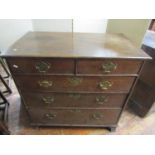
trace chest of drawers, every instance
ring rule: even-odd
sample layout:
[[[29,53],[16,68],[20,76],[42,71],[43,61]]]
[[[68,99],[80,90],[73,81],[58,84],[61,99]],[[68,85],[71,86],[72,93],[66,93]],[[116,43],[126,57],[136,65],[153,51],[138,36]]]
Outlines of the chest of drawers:
[[[122,35],[110,34],[103,34],[61,33],[39,32],[29,32],[12,46],[3,56],[6,60],[20,94],[23,102],[28,112],[31,125],[40,126],[70,126],[93,127],[107,127],[111,129],[115,128],[123,110],[130,96],[138,77],[144,61],[151,58],[140,49],[136,49],[132,43]]]

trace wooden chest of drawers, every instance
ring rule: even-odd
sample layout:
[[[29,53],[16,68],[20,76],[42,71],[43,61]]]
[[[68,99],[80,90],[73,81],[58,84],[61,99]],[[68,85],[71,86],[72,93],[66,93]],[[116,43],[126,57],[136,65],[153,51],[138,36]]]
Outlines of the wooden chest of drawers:
[[[150,59],[151,58],[140,49],[136,49],[132,43],[122,35],[110,34],[102,35],[104,34],[57,33],[37,32],[30,32],[19,40],[9,49],[7,53],[3,55],[7,62],[15,82],[29,115],[31,124],[41,126],[62,126],[109,127],[111,130],[115,128],[122,112],[130,96],[142,67],[145,60]]]

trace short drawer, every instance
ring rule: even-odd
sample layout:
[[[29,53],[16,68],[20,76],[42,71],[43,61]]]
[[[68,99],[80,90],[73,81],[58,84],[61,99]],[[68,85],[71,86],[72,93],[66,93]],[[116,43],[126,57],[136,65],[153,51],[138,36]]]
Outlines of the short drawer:
[[[76,107],[87,108],[102,108],[106,107],[117,108],[122,108],[126,98],[126,95],[124,94],[99,94],[93,93],[89,94],[81,93],[23,93],[22,95],[27,106],[30,107],[50,108],[56,107],[57,108],[66,108],[72,107],[72,108]]]
[[[133,83],[135,78],[133,77],[91,77],[93,76],[88,77],[84,76],[85,77],[67,76],[44,76],[46,75],[39,76],[33,75],[35,76],[29,76],[17,75],[15,78],[16,83],[19,88],[26,91],[41,91],[46,92],[50,91],[55,92],[119,92],[117,93],[121,92],[128,93]]]
[[[8,63],[13,74],[47,74],[66,74],[73,74],[74,72],[74,60],[70,59],[61,59],[43,58],[7,58],[7,63]]]
[[[112,125],[116,124],[121,110],[119,109],[104,109],[100,110],[88,109],[67,109],[69,110],[55,109],[51,110],[47,109],[41,110],[43,109],[36,108],[34,109],[29,109],[29,111],[31,122],[32,124],[56,126],[97,126]]]
[[[99,60],[85,59],[81,60],[83,59],[77,61],[77,74],[137,74],[139,70],[141,65],[142,65],[142,61],[138,60],[125,60],[113,59]]]

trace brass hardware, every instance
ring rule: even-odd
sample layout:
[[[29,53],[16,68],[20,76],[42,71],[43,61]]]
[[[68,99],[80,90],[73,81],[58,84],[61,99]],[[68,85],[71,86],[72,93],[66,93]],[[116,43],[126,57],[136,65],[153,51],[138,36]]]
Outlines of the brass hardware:
[[[81,110],[79,109],[72,109],[71,112],[81,112]]]
[[[81,95],[79,94],[69,94],[69,98],[70,97],[74,99],[80,99]]]
[[[108,62],[102,65],[102,69],[103,69],[105,73],[109,73],[115,70],[116,70],[117,66],[115,63],[111,62]]]
[[[112,83],[109,81],[103,81],[99,83],[100,88],[104,90],[106,90],[112,86]]]
[[[103,118],[103,114],[97,113],[92,115],[93,119],[99,120],[99,119]]]
[[[68,82],[69,81],[71,85],[75,86],[79,85],[82,81],[82,78],[74,77],[70,78],[68,78]]]
[[[42,87],[47,88],[52,86],[53,84],[53,82],[51,81],[44,80],[42,81],[38,81],[38,84]]]
[[[51,66],[49,63],[41,61],[42,62],[37,63],[35,67],[39,72],[47,72],[48,70]]]
[[[97,97],[96,98],[96,102],[99,104],[103,104],[108,101],[108,97],[106,96],[102,96],[104,95]]]
[[[42,99],[46,104],[50,104],[54,102],[54,97],[53,96],[51,97],[52,96],[48,96],[46,97],[42,97]]]
[[[56,114],[48,113],[50,114],[45,114],[45,117],[51,120],[56,117]]]

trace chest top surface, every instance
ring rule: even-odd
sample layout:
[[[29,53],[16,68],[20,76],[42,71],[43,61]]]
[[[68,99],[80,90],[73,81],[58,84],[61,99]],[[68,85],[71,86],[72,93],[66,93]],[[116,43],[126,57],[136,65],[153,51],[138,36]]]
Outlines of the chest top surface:
[[[18,40],[9,48],[7,52],[2,55],[2,56],[7,57],[41,57],[74,58],[122,58],[145,59],[149,59],[150,57],[144,52],[140,49],[135,47],[133,43],[128,39],[124,36],[120,34],[106,34],[84,33],[75,33],[55,32],[28,32],[28,33]]]

